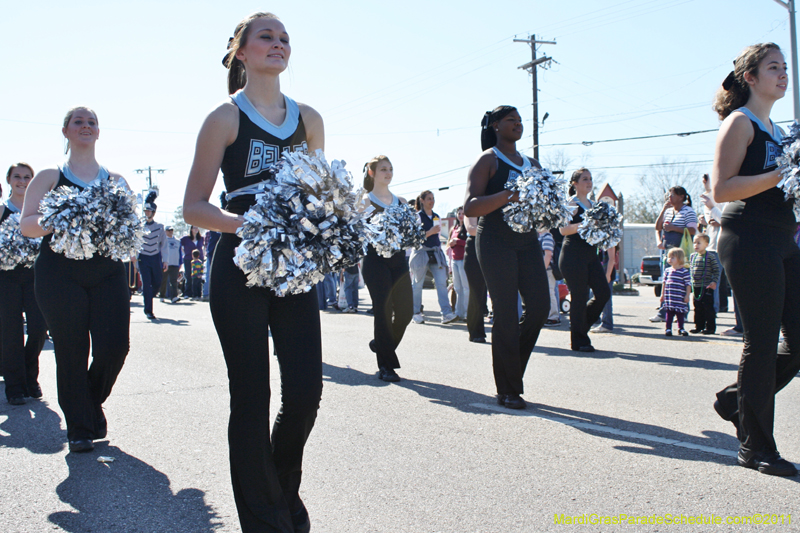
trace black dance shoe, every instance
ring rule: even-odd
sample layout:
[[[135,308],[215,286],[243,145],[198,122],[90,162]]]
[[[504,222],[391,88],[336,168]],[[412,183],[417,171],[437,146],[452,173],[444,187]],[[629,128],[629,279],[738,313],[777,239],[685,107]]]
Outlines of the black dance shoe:
[[[94,447],[92,440],[88,439],[69,440],[69,451],[72,453],[84,453],[92,451]]]
[[[698,328],[694,328],[694,329],[689,330],[690,333],[695,334],[704,333],[704,330]]]
[[[156,320],[156,316],[151,312],[152,313],[145,313],[147,319],[148,318],[150,320]]]
[[[386,382],[398,382],[402,380],[397,373],[393,369],[381,368],[379,371],[379,379],[380,379]]]
[[[26,396],[36,399],[42,398],[43,394],[40,385],[37,383],[27,385],[26,390]]]
[[[798,472],[795,466],[787,460],[783,459],[777,451],[753,452],[740,448],[737,458],[738,464],[746,468],[755,469],[764,474],[776,476],[796,476]]]
[[[502,405],[510,409],[526,409],[526,403],[520,396],[515,394],[507,395],[504,396]]]
[[[475,343],[486,343],[486,338],[484,337],[470,337],[469,340],[470,342]]]
[[[587,353],[596,352],[595,348],[591,345],[586,345],[578,347],[578,351]]]
[[[23,405],[27,402],[23,396],[15,396],[7,398],[8,403],[11,405],[18,406]]]

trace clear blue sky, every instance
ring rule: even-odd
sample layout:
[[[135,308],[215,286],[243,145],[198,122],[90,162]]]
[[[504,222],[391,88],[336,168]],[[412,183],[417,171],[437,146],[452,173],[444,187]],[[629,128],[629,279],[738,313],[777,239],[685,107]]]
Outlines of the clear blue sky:
[[[182,200],[197,131],[208,111],[226,97],[225,70],[220,64],[228,39],[239,20],[255,10],[271,10],[283,20],[292,40],[291,66],[281,78],[284,93],[319,110],[325,121],[328,159],[343,159],[359,181],[363,163],[376,154],[388,154],[395,168],[395,191],[411,198],[426,188],[435,190],[440,214],[462,202],[467,169],[479,153],[479,123],[483,112],[503,103],[517,106],[527,123],[520,150],[531,152],[531,84],[529,75],[517,67],[531,60],[529,46],[511,41],[532,34],[559,44],[542,46],[540,52],[558,61],[548,70],[539,70],[540,116],[550,115],[540,132],[542,160],[560,147],[573,162],[568,171],[584,163],[625,194],[636,194],[636,177],[664,159],[706,162],[712,158],[715,133],[648,140],[553,147],[557,144],[715,129],[719,123],[710,106],[713,95],[741,49],[754,42],[775,41],[789,54],[788,12],[772,0],[572,0],[480,1],[324,2],[320,1],[261,3],[245,1],[43,2],[4,2],[0,23],[0,48],[3,76],[0,85],[0,160],[3,170],[18,159],[30,162],[37,170],[58,164],[64,160],[60,127],[65,111],[75,104],[88,105],[97,111],[101,128],[97,151],[100,163],[125,175],[137,190],[146,183],[133,169],[151,166],[168,170],[156,178],[161,190],[158,219],[167,223]],[[791,93],[774,107],[774,120],[792,119]],[[698,172],[708,171],[709,163],[699,163]]]

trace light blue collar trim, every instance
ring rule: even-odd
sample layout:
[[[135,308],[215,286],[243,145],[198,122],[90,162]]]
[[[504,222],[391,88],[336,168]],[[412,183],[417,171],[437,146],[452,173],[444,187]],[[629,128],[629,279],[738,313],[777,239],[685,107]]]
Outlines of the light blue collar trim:
[[[744,114],[759,126],[760,129],[772,137],[775,142],[780,144],[783,138],[783,135],[780,129],[770,120],[772,127],[772,133],[763,123],[752,111],[745,107],[741,107],[736,110]]]
[[[107,179],[109,178],[109,173],[105,167],[100,167],[97,176],[89,183],[83,181],[74,174],[69,167],[68,163],[66,163],[61,167],[59,167],[60,170],[68,180],[77,185],[84,188],[97,181]]]
[[[523,164],[521,167],[511,161],[500,151],[495,147],[492,148],[497,158],[498,158],[513,168],[518,170],[518,171],[522,172],[532,166],[529,159],[521,154],[518,153],[523,160]]]
[[[12,203],[10,199],[6,202],[6,207],[13,213],[20,213],[21,211]]]
[[[299,123],[299,108],[296,102],[287,96],[283,94],[286,107],[286,115],[283,123],[279,126],[274,124],[265,118],[255,107],[246,96],[243,89],[231,95],[231,98],[241,111],[245,113],[252,122],[268,133],[282,140],[289,138],[296,130]]]
[[[594,204],[590,199],[586,199],[589,201],[589,207],[587,207],[581,203],[580,198],[576,195],[571,198],[571,200],[573,200],[585,210],[589,210]]]
[[[386,204],[379,199],[373,192],[369,192],[368,196],[372,202],[376,204],[385,209],[390,207],[395,206],[399,203],[398,199],[392,192],[392,200],[390,204]]]

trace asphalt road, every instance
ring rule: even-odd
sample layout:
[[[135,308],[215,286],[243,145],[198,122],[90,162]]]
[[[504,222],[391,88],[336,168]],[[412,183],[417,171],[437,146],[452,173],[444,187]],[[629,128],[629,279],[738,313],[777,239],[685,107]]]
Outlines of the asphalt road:
[[[711,407],[715,392],[735,379],[742,342],[724,337],[665,338],[661,326],[648,323],[657,302],[648,288],[640,296],[614,297],[616,334],[593,335],[596,354],[570,352],[567,325],[543,330],[525,376],[527,410],[516,412],[495,406],[490,346],[468,343],[465,325],[439,325],[434,291],[423,293],[429,322],[410,325],[399,352],[403,382],[391,385],[377,380],[374,356],[369,350],[372,316],[322,312],[325,386],[318,421],[306,448],[302,495],[310,513],[314,532],[502,533],[552,531],[754,531],[755,526],[725,524],[729,516],[776,515],[779,530],[791,529],[787,515],[797,524],[798,480],[769,477],[735,465],[736,441],[732,425],[719,419]],[[65,427],[57,401],[52,347],[48,344],[41,357],[43,399],[15,408],[0,400],[0,532],[234,532],[240,530],[229,481],[226,434],[228,403],[226,369],[206,303],[155,304],[156,323],[145,320],[139,296],[132,301],[130,354],[106,407],[110,435],[90,454],[67,454]],[[800,425],[795,414],[800,388],[794,382],[778,395],[775,434],[783,456],[800,462]],[[684,525],[628,525],[631,516],[655,522],[683,515]],[[720,518],[720,525],[688,524],[700,516]],[[601,524],[569,525],[555,520],[563,514],[563,521],[600,520]],[[279,390],[275,363],[272,385],[275,412]],[[731,325],[733,314],[721,314],[720,331]],[[623,524],[602,525],[603,517],[622,519]],[[362,311],[369,306],[367,290],[361,290]],[[100,456],[114,457],[113,463],[98,463]]]

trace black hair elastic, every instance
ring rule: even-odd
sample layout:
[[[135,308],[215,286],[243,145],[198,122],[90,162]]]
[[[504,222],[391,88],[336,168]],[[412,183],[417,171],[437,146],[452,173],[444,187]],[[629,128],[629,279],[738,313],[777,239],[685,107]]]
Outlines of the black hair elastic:
[[[230,68],[229,64],[228,63],[228,59],[229,53],[226,52],[226,53],[222,60],[222,63],[225,68]],[[229,52],[232,43],[234,39],[234,37],[230,37],[227,44],[227,49]]]
[[[734,71],[731,71],[725,79],[722,84],[722,86],[726,91],[730,91],[734,84],[736,80],[735,73]]]
[[[482,118],[481,123],[482,130],[483,129],[488,129],[490,125],[490,121],[492,113],[491,111],[487,111]]]

